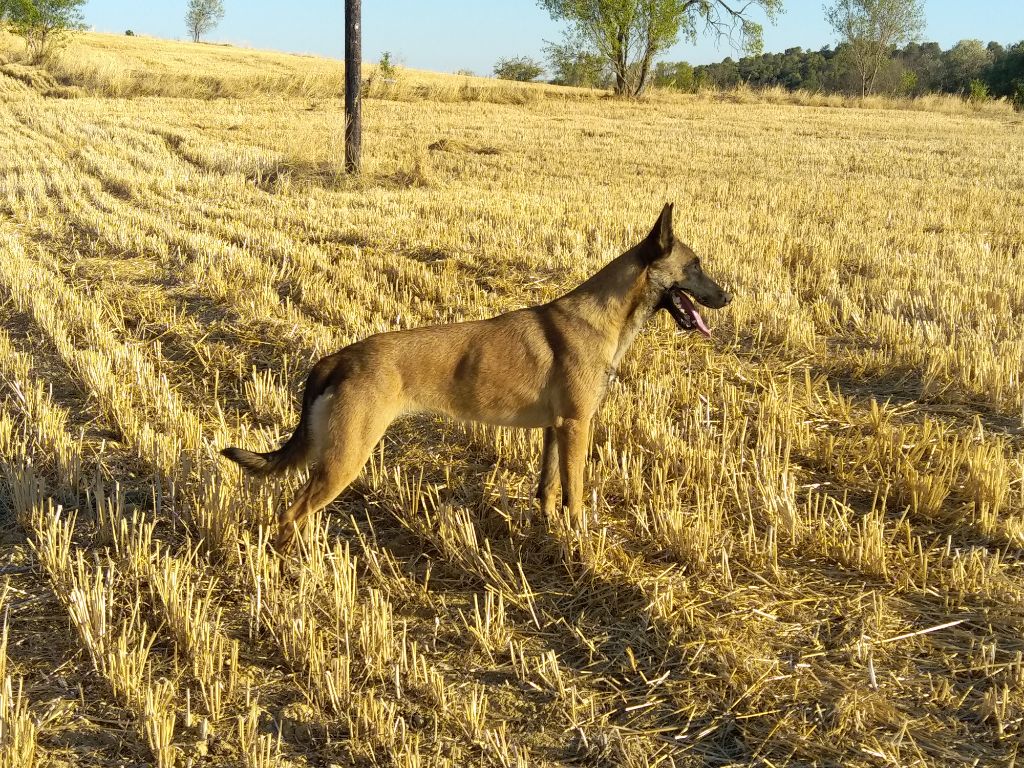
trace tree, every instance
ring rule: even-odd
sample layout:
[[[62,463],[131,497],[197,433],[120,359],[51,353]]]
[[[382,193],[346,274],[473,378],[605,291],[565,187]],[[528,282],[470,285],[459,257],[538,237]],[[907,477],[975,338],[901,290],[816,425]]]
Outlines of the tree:
[[[595,53],[609,63],[615,79],[614,90],[617,95],[635,96],[641,94],[648,83],[653,58],[677,42],[681,33],[691,40],[695,39],[698,21],[703,21],[706,28],[731,39],[738,26],[741,35],[743,48],[753,51],[760,51],[762,27],[746,15],[751,6],[761,7],[771,21],[782,8],[782,0],[749,0],[734,7],[731,0],[537,0],[555,20],[567,22],[566,46]]]
[[[540,63],[529,57],[499,58],[494,67],[494,75],[500,79],[511,80],[526,82],[535,80],[543,71],[543,67]]]
[[[805,53],[804,60],[802,64],[802,77],[800,87],[806,90],[814,92],[829,90],[833,89],[834,70],[831,64],[834,54],[829,48],[825,47],[819,51]]]
[[[695,68],[696,88],[707,87],[722,89],[732,88],[738,85],[741,79],[737,63],[733,61],[731,57],[726,57],[723,61],[707,65],[702,65]]]
[[[915,87],[911,95],[917,95],[944,90],[945,67],[943,63],[943,53],[940,46],[934,42],[919,43],[910,41],[899,55],[905,67],[916,75],[916,82]]]
[[[0,0],[0,20],[5,20],[11,31],[25,38],[30,59],[35,62],[40,61],[67,33],[84,28],[80,7],[85,4],[85,0]]]
[[[892,48],[918,38],[925,27],[923,0],[835,0],[834,4],[825,8],[826,18],[835,31],[847,45],[847,54],[854,69],[859,77],[862,98],[871,91],[884,62],[888,59]]]
[[[393,80],[397,78],[398,72],[398,67],[392,60],[392,56],[390,51],[384,51],[379,60],[376,73],[386,80]]]
[[[606,88],[610,82],[607,64],[603,58],[593,53],[566,45],[547,43],[545,50],[553,77],[551,83],[558,85],[597,88]]]
[[[694,69],[687,61],[673,63],[667,62],[658,62],[653,68],[653,82],[656,86],[670,88],[686,92],[692,92],[696,90],[696,83]]]
[[[946,74],[945,81],[948,89],[957,92],[965,92],[970,89],[972,81],[981,79],[992,62],[992,56],[980,40],[971,39],[960,41],[943,55]]]
[[[993,96],[1001,97],[1005,96],[1011,98],[1018,109],[1024,110],[1024,40],[1005,48],[991,44],[988,49],[994,58],[987,72],[986,81]]]
[[[223,0],[190,0],[186,15],[186,23],[187,29],[194,42],[199,42],[200,38],[212,31],[223,18],[225,14]]]

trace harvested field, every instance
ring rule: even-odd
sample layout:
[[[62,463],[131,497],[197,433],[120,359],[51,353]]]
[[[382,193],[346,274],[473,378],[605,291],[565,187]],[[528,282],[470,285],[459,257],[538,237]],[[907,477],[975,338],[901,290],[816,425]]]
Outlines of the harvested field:
[[[341,103],[321,95],[113,98],[84,83],[77,98],[54,98],[29,78],[0,73],[0,556],[0,765],[391,766],[1013,765],[1019,759],[1024,703],[1024,128],[1020,117],[680,100],[631,103],[606,99],[366,100],[364,177],[353,181],[340,172]],[[282,565],[265,547],[273,514],[303,480],[254,483],[216,453],[223,446],[273,447],[295,427],[298,392],[314,359],[374,332],[485,317],[559,296],[644,235],[666,199],[676,201],[676,230],[736,298],[726,310],[706,312],[715,339],[681,334],[661,315],[638,337],[598,418],[587,479],[589,516],[575,524],[540,518],[534,498],[540,434],[411,417],[393,426],[358,481],[317,521],[306,551]]]

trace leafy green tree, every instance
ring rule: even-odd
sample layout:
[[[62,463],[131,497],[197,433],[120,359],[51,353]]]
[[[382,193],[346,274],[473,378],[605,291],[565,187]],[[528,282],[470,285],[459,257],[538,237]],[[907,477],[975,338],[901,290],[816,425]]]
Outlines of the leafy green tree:
[[[819,51],[813,52],[806,52],[802,64],[802,75],[801,88],[814,92],[833,90],[831,83],[832,67],[830,63],[833,53],[829,48],[825,47]]]
[[[883,59],[876,76],[873,91],[892,96],[910,95],[904,92],[906,68],[898,57],[888,56]]]
[[[546,9],[554,19],[568,23],[565,44],[573,48],[592,52],[602,57],[610,65],[614,78],[614,90],[617,95],[637,96],[642,92],[648,83],[654,58],[677,42],[681,34],[692,40],[696,38],[697,23],[702,22],[706,28],[731,38],[738,28],[744,49],[760,51],[762,27],[747,14],[752,7],[759,7],[772,21],[782,7],[782,0],[752,0],[740,5],[733,5],[730,0],[538,0],[540,6]]]
[[[791,90],[795,90],[802,87],[805,79],[804,67],[805,57],[804,53],[800,47],[794,47],[786,50],[778,60],[778,68],[775,83]]]
[[[721,89],[733,88],[742,81],[737,63],[730,57],[726,57],[722,62],[706,65],[696,68],[695,75],[698,87],[709,87]]]
[[[579,87],[606,88],[611,83],[607,62],[599,55],[567,45],[548,43],[545,47],[553,84]]]
[[[988,50],[993,53],[993,60],[986,74],[985,79],[991,94],[998,97],[1009,97],[1019,109],[1024,109],[1024,40],[1004,49],[1001,45],[995,49],[991,43]]]
[[[914,71],[905,69],[902,74],[899,90],[900,95],[905,96],[912,96],[918,91],[918,75]]]
[[[656,86],[671,88],[686,92],[695,92],[697,84],[694,69],[690,64],[684,61],[672,63],[668,62],[659,62],[654,66],[653,81]]]
[[[944,52],[936,42],[909,42],[902,48],[893,48],[880,64],[873,85],[873,91],[908,97],[937,92],[959,93],[982,101],[982,83],[990,97],[1016,99],[1024,106],[1024,40],[1006,48],[999,44],[965,40]],[[781,53],[765,53],[743,57],[737,63],[728,58],[720,62],[692,68],[693,87],[731,88],[741,81],[755,88],[782,87],[790,90],[803,89],[811,91],[862,93],[863,81],[853,66],[849,43],[843,42],[834,50],[826,46],[817,51],[804,51],[796,46]],[[689,66],[685,63],[658,62],[653,69],[653,79],[656,85],[685,88],[686,78],[678,75]]]
[[[945,83],[948,90],[958,92],[970,91],[972,81],[980,80],[992,61],[992,56],[980,40],[961,40],[942,56],[945,67]]]
[[[979,104],[988,101],[990,97],[988,86],[982,80],[974,79],[969,83],[968,90],[968,100],[973,104]]]
[[[834,0],[834,4],[825,8],[826,18],[835,31],[848,46],[846,54],[859,77],[862,97],[871,92],[884,63],[889,60],[893,48],[917,38],[923,30],[925,22],[922,0]]]
[[[68,33],[84,28],[81,10],[81,6],[85,4],[85,0],[0,0],[0,20],[4,21],[13,33],[25,38],[30,60],[37,62],[43,59]]]
[[[535,60],[529,57],[499,58],[494,67],[494,75],[500,79],[528,82],[534,80],[542,74],[543,66]]]
[[[945,90],[944,82],[946,74],[946,69],[943,59],[943,53],[939,45],[934,42],[919,43],[910,41],[898,54],[906,69],[913,72],[917,78],[913,91],[910,95],[918,95]]]
[[[214,29],[222,20],[225,14],[223,0],[190,0],[186,14],[186,27],[194,42],[199,42],[200,38]]]
[[[378,63],[377,72],[380,76],[386,80],[392,80],[396,79],[399,70],[392,60],[390,51],[384,51]]]

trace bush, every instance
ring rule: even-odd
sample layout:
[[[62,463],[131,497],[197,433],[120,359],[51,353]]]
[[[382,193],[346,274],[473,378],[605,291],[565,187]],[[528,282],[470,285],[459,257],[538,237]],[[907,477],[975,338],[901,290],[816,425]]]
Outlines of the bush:
[[[669,88],[691,93],[697,89],[697,83],[694,68],[686,62],[658,62],[655,66],[653,72],[653,84],[658,87]]]
[[[500,79],[528,82],[535,80],[543,71],[543,65],[530,57],[500,58],[494,66],[494,75]]]
[[[912,70],[905,70],[902,74],[899,89],[899,94],[903,96],[911,96],[917,91],[919,83],[919,78],[917,73]]]
[[[392,61],[390,51],[386,51],[382,53],[378,66],[377,73],[386,80],[394,80],[397,75],[397,67]]]
[[[982,80],[974,79],[970,81],[969,87],[968,100],[973,104],[979,104],[988,101],[990,97],[988,86]]]
[[[1016,111],[1024,112],[1024,80],[1019,80],[1015,82],[1015,89],[1011,98],[1011,101]]]
[[[605,59],[599,55],[567,45],[548,44],[545,48],[552,75],[551,84],[580,87],[605,88],[611,84],[612,78]]]
[[[133,30],[129,29],[125,31],[125,35],[128,36],[135,36],[135,34]]]
[[[53,48],[59,45],[68,32],[84,29],[80,8],[87,0],[0,0],[0,16],[6,19],[9,30],[25,39],[30,61],[39,62],[46,58]]]

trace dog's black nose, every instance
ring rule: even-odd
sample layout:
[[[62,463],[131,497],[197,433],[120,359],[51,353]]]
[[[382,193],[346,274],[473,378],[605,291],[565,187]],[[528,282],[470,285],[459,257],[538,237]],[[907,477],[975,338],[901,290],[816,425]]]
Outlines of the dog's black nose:
[[[722,291],[722,305],[723,307],[731,303],[732,299],[732,295],[730,293]]]

